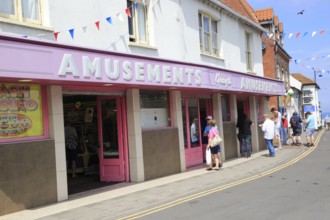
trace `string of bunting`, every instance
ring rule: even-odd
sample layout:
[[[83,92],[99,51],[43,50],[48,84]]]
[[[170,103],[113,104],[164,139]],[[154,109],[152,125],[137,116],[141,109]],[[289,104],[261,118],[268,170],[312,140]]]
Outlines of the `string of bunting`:
[[[86,25],[76,28],[72,28],[68,30],[59,30],[52,33],[53,37],[57,41],[60,34],[65,33],[69,33],[73,41],[75,37],[75,33],[78,28],[82,29],[83,33],[87,33],[88,27],[92,26],[97,28],[98,31],[102,31],[101,30],[100,22],[105,22],[110,25],[114,24],[113,20],[114,16],[108,16],[108,17],[95,21],[94,23],[90,25]],[[135,2],[131,5],[132,6],[127,7],[124,11],[116,13],[115,16],[119,21],[123,22],[124,20],[123,14],[127,16],[128,17],[132,17],[131,9],[132,11],[132,9],[136,10],[139,6],[141,3]],[[150,6],[153,7],[158,4],[160,0],[153,0],[153,4]],[[41,37],[49,35],[50,34],[37,34],[39,35],[35,35],[35,37]],[[23,38],[34,37],[32,36],[24,35]],[[142,0],[143,5],[146,5],[146,0]]]
[[[328,31],[325,30],[321,30],[319,31],[305,32],[287,33],[283,33],[280,35],[279,33],[273,34],[275,33],[267,33],[265,32],[261,34],[263,38],[273,38],[275,35],[278,40],[281,35],[282,39],[283,39],[287,36],[288,39],[293,39],[304,38],[308,36],[311,36],[313,38],[318,35],[322,36],[323,35]]]

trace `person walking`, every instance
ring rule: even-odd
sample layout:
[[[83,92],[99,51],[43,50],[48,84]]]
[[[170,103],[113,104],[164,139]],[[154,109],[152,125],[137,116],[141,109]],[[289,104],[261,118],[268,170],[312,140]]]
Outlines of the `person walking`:
[[[221,153],[220,155],[221,149],[220,144],[216,146],[212,147],[211,146],[212,139],[217,135],[219,135],[219,132],[216,126],[216,121],[214,120],[210,120],[209,125],[210,125],[210,129],[208,133],[208,142],[207,149],[209,149],[210,147],[211,152],[211,156],[213,161],[215,162],[215,166],[213,169],[215,170],[219,170],[220,165],[221,161]],[[207,170],[212,170],[212,165],[213,164],[209,164]]]
[[[247,158],[251,157],[251,127],[253,124],[251,120],[243,113],[244,115],[244,120],[242,124],[242,131],[241,129],[242,135],[242,157],[246,157]]]
[[[266,114],[262,115],[264,116],[264,122],[261,126],[264,133],[264,137],[267,147],[269,151],[269,156],[271,157],[275,157],[275,151],[273,143],[273,139],[275,134],[275,124],[273,120],[274,120],[274,113],[271,112],[270,115]]]
[[[70,122],[67,122],[66,126],[65,127],[65,141],[66,151],[67,161],[70,165],[71,163],[72,173],[72,177],[75,178],[76,176],[76,162],[78,154],[78,137],[76,129],[74,128]]]
[[[293,134],[292,133],[292,138],[293,140],[292,145],[299,146],[301,145],[300,137],[302,132],[302,122],[303,122],[301,118],[297,112],[294,112],[292,117],[290,119],[290,124]]]
[[[282,117],[282,120],[281,135],[283,143],[283,145],[287,145],[288,133],[288,124],[287,115],[285,111]]]
[[[274,107],[271,110],[271,111],[274,115],[275,129],[275,137],[278,143],[278,147],[279,149],[283,149],[282,147],[280,131],[281,129],[282,120],[282,116],[280,112]]]
[[[243,158],[242,142],[243,125],[244,121],[245,121],[246,115],[244,112],[239,112],[238,115],[236,127],[238,129],[237,138],[239,142],[240,149],[240,153]]]
[[[311,112],[307,111],[309,112],[306,112],[306,120],[305,118],[304,122],[306,125],[306,133],[307,143],[307,147],[311,147],[314,146],[314,139],[313,134],[315,130],[315,119]]]
[[[207,137],[207,139],[211,128],[211,122],[213,119],[213,117],[209,115],[209,116],[206,117],[207,124],[204,129],[203,136],[203,137]],[[219,164],[220,169],[222,166],[223,168],[223,163],[221,161],[221,149],[219,148],[218,157],[220,159]],[[215,163],[213,159],[213,163],[212,161],[213,166],[215,166]],[[217,126],[215,123],[215,127],[217,130]],[[208,138],[207,141],[208,143]]]

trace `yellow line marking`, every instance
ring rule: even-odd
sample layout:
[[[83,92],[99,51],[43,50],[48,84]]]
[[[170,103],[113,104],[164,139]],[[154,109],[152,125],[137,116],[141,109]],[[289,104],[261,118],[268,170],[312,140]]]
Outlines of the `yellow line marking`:
[[[322,130],[315,141],[315,146],[310,148],[303,153],[297,157],[291,160],[286,163],[271,169],[255,175],[250,177],[245,178],[240,180],[217,187],[213,189],[206,190],[189,196],[175,200],[171,202],[139,212],[119,219],[119,220],[124,219],[135,219],[139,218],[170,208],[189,201],[209,195],[238,185],[255,180],[273,173],[283,169],[296,163],[307,156],[315,150],[324,132],[324,130]]]

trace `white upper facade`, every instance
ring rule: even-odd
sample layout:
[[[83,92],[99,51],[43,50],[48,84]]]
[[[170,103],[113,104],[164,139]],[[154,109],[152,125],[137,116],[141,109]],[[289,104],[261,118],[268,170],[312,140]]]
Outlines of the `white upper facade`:
[[[30,38],[44,38],[54,40],[54,32],[58,32],[57,41],[61,43],[110,51],[154,57],[216,67],[263,76],[262,51],[260,33],[263,29],[258,25],[238,14],[219,1],[213,0],[147,0],[135,1],[125,0],[121,1],[115,0],[34,0],[7,0],[5,4],[0,4],[0,33],[11,34],[16,34]]]

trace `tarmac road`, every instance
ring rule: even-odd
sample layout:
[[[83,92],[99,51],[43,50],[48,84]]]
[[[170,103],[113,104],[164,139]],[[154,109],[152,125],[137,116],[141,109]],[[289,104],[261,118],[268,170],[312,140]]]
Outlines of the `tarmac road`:
[[[163,206],[158,209],[154,209],[129,216],[127,219],[200,219],[254,219],[259,220],[272,219],[270,220],[283,219],[294,220],[315,219],[319,220],[326,219],[330,219],[330,131],[326,131],[315,148],[300,157],[293,163],[288,163],[284,168],[272,173],[270,172],[259,178],[252,180],[247,179],[238,185],[225,188],[221,188],[203,196],[196,195],[196,198],[191,197],[182,203],[174,204],[168,208]]]

